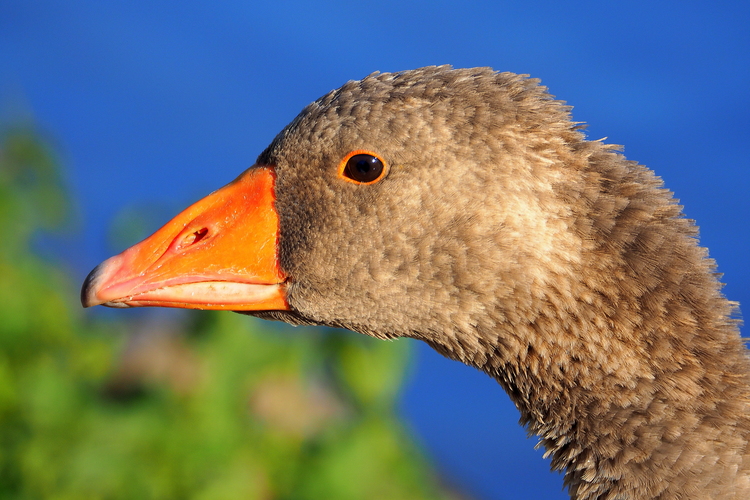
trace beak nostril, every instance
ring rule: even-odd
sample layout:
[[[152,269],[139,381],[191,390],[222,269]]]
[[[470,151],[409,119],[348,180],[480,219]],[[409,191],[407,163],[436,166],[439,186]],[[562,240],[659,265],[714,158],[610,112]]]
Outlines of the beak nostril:
[[[199,230],[198,230],[193,233],[194,238],[192,242],[193,244],[197,243],[206,237],[208,233],[208,229],[207,228],[203,228]]]
[[[184,249],[189,247],[198,243],[204,239],[208,236],[208,228],[204,227],[187,234],[182,238],[181,243],[177,245],[176,249]]]

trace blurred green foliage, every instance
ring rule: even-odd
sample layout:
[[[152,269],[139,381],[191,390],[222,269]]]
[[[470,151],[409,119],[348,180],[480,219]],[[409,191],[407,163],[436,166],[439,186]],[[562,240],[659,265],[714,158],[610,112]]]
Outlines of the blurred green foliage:
[[[59,228],[69,217],[68,204],[54,155],[32,130],[5,130],[0,139],[0,226],[4,228],[0,252],[0,498],[17,499],[436,499],[449,497],[395,416],[394,405],[404,376],[409,346],[403,342],[382,342],[339,331],[306,330],[292,335],[287,328],[231,313],[197,313],[178,321],[122,311],[120,323],[93,320],[79,308],[76,291],[63,271],[32,253],[32,239],[39,231]]]

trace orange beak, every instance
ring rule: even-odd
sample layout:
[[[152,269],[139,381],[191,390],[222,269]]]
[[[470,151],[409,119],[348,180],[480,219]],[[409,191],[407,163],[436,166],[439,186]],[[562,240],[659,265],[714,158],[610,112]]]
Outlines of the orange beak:
[[[275,196],[274,188],[275,174],[272,167],[255,167],[248,170],[231,183],[189,207],[147,239],[100,264],[86,278],[81,293],[82,306],[103,305],[113,307],[157,306],[199,309],[215,309],[241,311],[288,310],[285,289],[286,276],[280,269],[278,259],[278,244],[279,220],[274,206]]]

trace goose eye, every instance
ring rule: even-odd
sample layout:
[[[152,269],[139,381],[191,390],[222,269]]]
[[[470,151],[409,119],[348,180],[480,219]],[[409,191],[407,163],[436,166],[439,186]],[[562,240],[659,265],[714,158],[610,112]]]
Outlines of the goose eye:
[[[339,174],[347,180],[360,184],[372,184],[382,179],[387,172],[386,164],[379,156],[367,151],[356,150],[350,153],[342,160]]]

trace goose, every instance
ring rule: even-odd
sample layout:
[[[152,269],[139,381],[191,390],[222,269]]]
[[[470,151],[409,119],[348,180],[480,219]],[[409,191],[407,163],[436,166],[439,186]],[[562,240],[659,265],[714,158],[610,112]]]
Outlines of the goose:
[[[737,305],[723,296],[714,263],[698,243],[697,228],[651,170],[625,158],[617,146],[587,139],[565,103],[555,99],[536,79],[486,68],[460,69],[438,66],[394,73],[376,73],[348,83],[308,105],[236,180],[191,206],[144,241],[101,263],[86,278],[80,295],[84,306],[157,306],[237,311],[268,319],[345,328],[382,339],[408,337],[424,341],[444,356],[477,368],[497,380],[519,410],[522,424],[539,437],[554,470],[562,470],[571,499],[750,499],[750,361],[733,315]]]

